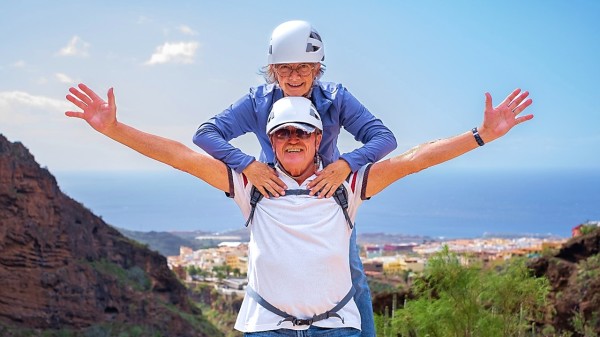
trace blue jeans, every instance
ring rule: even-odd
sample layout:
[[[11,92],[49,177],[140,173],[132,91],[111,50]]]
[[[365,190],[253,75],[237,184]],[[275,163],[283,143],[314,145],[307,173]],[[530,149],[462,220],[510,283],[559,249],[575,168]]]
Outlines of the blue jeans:
[[[244,337],[360,337],[361,335],[359,330],[352,328],[323,328],[312,326],[305,330],[299,330],[283,329],[248,333],[244,333]]]
[[[363,266],[359,256],[359,251],[356,239],[356,225],[352,232],[350,240],[350,266],[353,286],[357,290],[354,296],[354,300],[357,306],[361,316],[361,327],[362,331],[360,335],[362,337],[376,337],[371,295],[366,276],[364,272]]]

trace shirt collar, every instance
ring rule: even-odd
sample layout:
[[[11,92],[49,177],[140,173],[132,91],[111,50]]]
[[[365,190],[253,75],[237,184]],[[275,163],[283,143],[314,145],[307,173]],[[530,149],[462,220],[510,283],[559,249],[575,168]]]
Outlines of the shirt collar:
[[[275,163],[275,169],[277,172],[280,179],[284,181],[284,183],[289,187],[287,188],[293,189],[306,188],[306,187],[308,183],[316,178],[316,175],[314,174],[310,176],[300,185],[296,182],[296,180],[287,173],[280,167],[279,163]],[[319,171],[323,169],[322,162],[321,162],[318,169]]]

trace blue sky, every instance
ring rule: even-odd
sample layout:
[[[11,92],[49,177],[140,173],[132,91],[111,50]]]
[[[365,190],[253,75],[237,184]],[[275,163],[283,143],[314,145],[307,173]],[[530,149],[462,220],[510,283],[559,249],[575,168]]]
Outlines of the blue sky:
[[[270,1],[40,1],[3,1],[0,5],[1,50],[0,59],[0,132],[13,141],[23,141],[40,163],[53,171],[88,170],[153,170],[166,168],[94,133],[83,122],[63,117],[63,112],[71,108],[64,98],[69,87],[82,81],[104,95],[109,87],[114,86],[121,120],[147,131],[179,140],[189,146],[196,127],[262,82],[257,70],[265,64],[270,31],[281,22],[297,18],[310,21],[324,38],[327,70],[323,80],[341,82],[395,133],[399,143],[397,154],[419,143],[460,133],[480,124],[486,90],[499,102],[517,86],[530,91],[535,104],[528,110],[536,118],[511,131],[508,136],[449,163],[446,167],[518,169],[600,169],[600,108],[600,2],[596,1],[306,1],[302,2]],[[252,136],[245,136],[234,143],[254,155],[259,151]],[[341,136],[341,150],[350,150],[356,145],[350,135]]]

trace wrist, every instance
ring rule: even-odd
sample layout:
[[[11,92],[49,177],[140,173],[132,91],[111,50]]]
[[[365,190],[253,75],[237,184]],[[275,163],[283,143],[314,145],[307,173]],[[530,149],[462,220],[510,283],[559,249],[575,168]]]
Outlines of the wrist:
[[[237,173],[242,173],[247,174],[249,170],[253,169],[250,167],[255,166],[256,160],[254,157],[251,157],[251,159],[249,163],[244,166],[240,167],[241,171]]]
[[[485,142],[481,136],[477,127],[474,127],[471,131],[474,138],[478,145],[481,146],[485,145]]]
[[[337,160],[339,161],[341,166],[345,169],[346,169],[349,174],[352,171],[350,165],[345,159],[341,158]]]

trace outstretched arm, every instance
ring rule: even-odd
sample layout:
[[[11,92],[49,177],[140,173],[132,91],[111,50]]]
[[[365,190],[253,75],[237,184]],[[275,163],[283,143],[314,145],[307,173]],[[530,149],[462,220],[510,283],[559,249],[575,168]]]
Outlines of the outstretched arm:
[[[471,130],[459,135],[441,140],[431,142],[417,146],[402,154],[393,158],[374,164],[370,171],[365,194],[368,198],[375,195],[395,181],[405,176],[442,163],[462,155],[480,146]],[[484,142],[488,143],[502,137],[515,126],[533,118],[533,115],[519,116],[526,108],[532,104],[532,100],[527,98],[529,93],[516,89],[501,103],[497,107],[493,108],[491,95],[486,93],[484,117],[483,123],[478,129],[479,134]]]
[[[229,182],[227,168],[225,164],[209,156],[198,153],[178,142],[141,131],[117,121],[116,114],[117,109],[113,89],[108,90],[108,103],[84,84],[79,84],[77,88],[69,88],[70,94],[65,98],[84,111],[66,111],[67,116],[83,119],[95,130],[120,143],[146,156],[198,177],[211,185],[225,192],[229,192]]]

